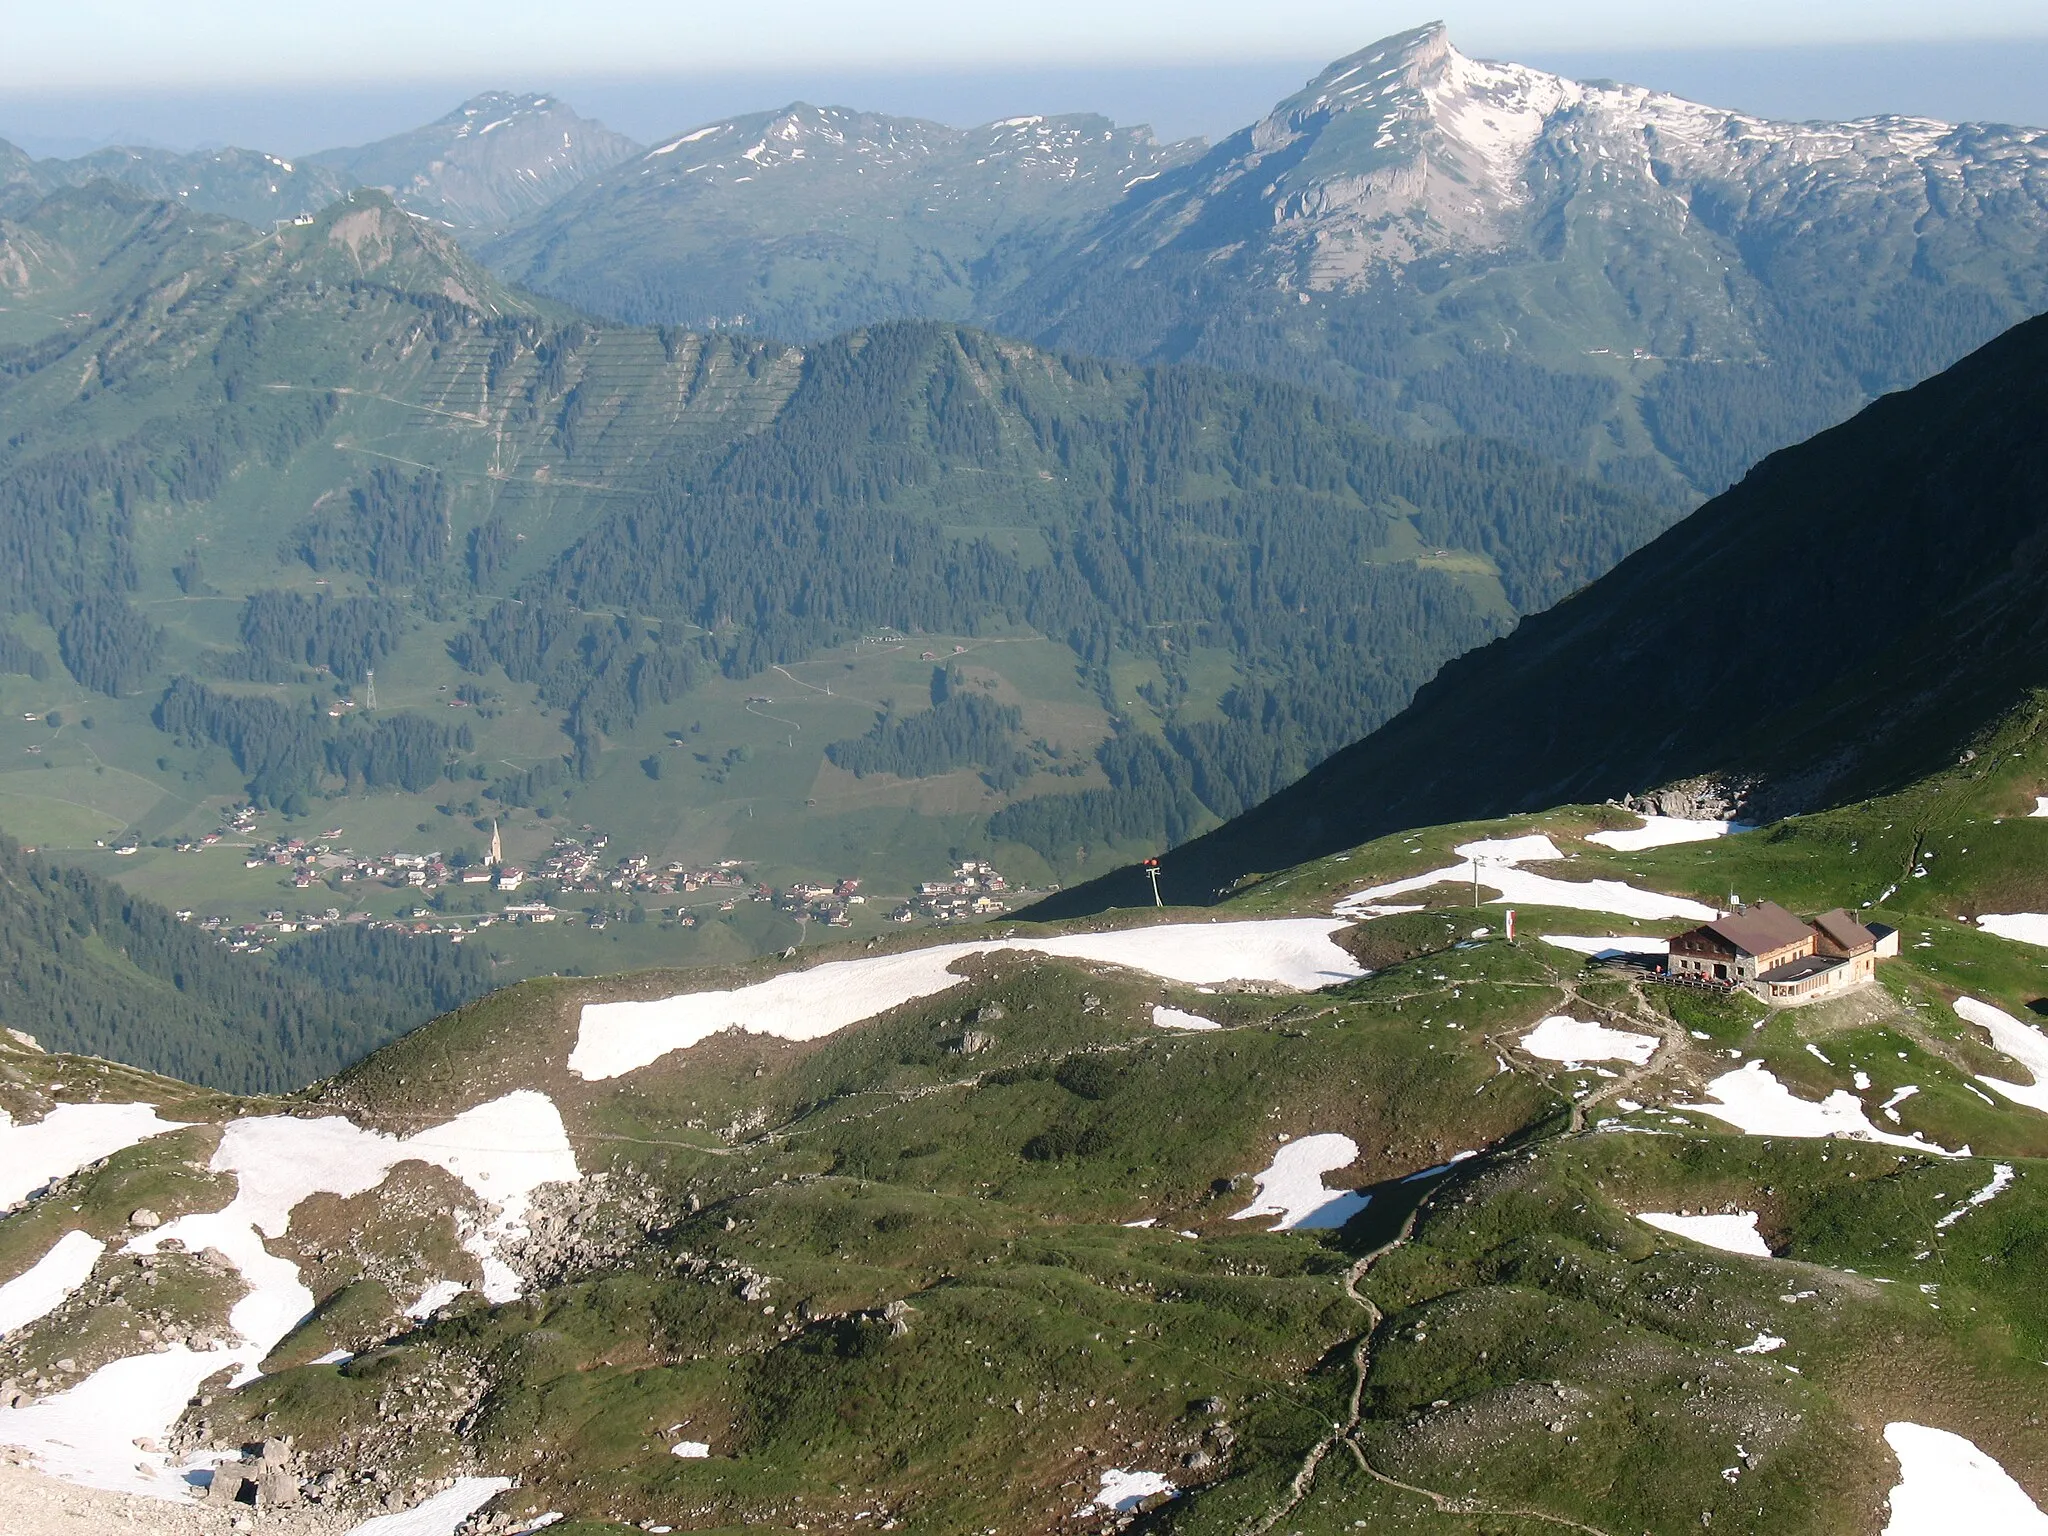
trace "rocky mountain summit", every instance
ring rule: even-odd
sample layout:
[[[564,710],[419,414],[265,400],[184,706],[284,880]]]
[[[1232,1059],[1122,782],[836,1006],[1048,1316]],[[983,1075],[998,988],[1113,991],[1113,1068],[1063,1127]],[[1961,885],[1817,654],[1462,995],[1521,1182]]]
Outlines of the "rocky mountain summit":
[[[318,152],[308,162],[348,177],[354,184],[386,188],[402,206],[467,230],[496,230],[548,205],[590,177],[600,174],[639,151],[634,141],[574,112],[557,97],[527,93],[488,92],[470,99],[431,124],[360,147]]]

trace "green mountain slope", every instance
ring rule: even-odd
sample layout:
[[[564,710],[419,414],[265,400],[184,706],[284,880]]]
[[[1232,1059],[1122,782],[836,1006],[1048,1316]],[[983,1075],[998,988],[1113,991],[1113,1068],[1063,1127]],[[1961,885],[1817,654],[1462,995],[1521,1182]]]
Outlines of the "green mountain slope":
[[[0,219],[0,337],[10,344],[40,342],[58,332],[82,332],[92,319],[117,307],[136,289],[219,256],[250,238],[243,227],[166,203],[140,201],[107,185],[64,192],[35,202],[18,217]]]
[[[201,212],[268,228],[276,220],[306,216],[342,197],[355,183],[331,170],[305,161],[293,162],[264,152],[232,148],[182,153],[157,149],[110,146],[73,159],[37,161],[33,166],[34,180],[46,191],[109,180],[136,195],[172,201]]]
[[[1445,669],[1400,717],[1248,815],[1167,857],[1167,877],[1183,900],[1222,889],[1249,872],[1281,866],[1403,826],[1494,815],[1535,805],[1626,796],[1705,775],[1720,784],[1719,799],[1770,817],[1885,791],[1951,760],[2048,673],[2039,524],[2048,496],[2048,320],[2028,321],[1928,383],[1880,401],[1846,424],[1778,455],[1587,589]],[[1062,893],[1061,908],[1140,899],[1147,888],[1132,870],[1091,890]]]
[[[489,261],[518,281],[589,310],[633,322],[748,329],[801,340],[907,316],[964,319],[1007,290],[1131,185],[1191,158],[1195,145],[1160,146],[1144,128],[1120,128],[1097,116],[1027,117],[960,130],[931,122],[798,103],[687,132],[596,178],[485,248]]]
[[[1632,855],[1591,839],[1637,819],[1607,806],[1421,830],[1286,872],[1213,912],[1148,914],[1136,928],[965,930],[948,974],[902,943],[723,970],[525,984],[440,1020],[292,1103],[234,1103],[93,1062],[0,1047],[0,1102],[19,1123],[92,1099],[150,1102],[176,1122],[0,1217],[0,1280],[21,1274],[69,1230],[158,1254],[107,1253],[70,1297],[0,1345],[29,1402],[0,1408],[0,1442],[173,1492],[180,1468],[267,1439],[299,1498],[338,1518],[417,1505],[453,1479],[499,1525],[557,1512],[568,1530],[880,1527],[920,1532],[1352,1530],[1871,1532],[1921,1499],[1979,1508],[1981,1484],[1924,1485],[1911,1431],[1963,1437],[2036,1504],[2048,1497],[2048,1443],[2034,1407],[2048,1320],[2035,1278],[2047,1217],[2048,1124],[2038,1096],[2040,952],[1959,920],[1992,901],[2042,900],[2048,823],[2018,814],[2048,786],[2048,738],[2016,717],[1979,758],[1874,801],[1752,833]],[[1523,903],[1517,944],[1451,884],[1403,894],[1409,912],[1347,922],[1330,906],[1356,888],[1436,868],[1462,840],[1539,837],[1555,844],[1558,888],[1616,879],[1648,892],[1854,905],[1912,938],[1864,991],[1795,1011],[1652,984],[1538,937],[1598,926],[1654,936],[1677,927]],[[192,1401],[173,1393],[139,1449],[126,1421],[96,1436],[60,1415],[95,1371],[141,1353],[167,1328]],[[290,1206],[257,1243],[245,1207],[215,1218],[238,1187]],[[1620,1046],[1586,1035],[1573,1062],[1536,1032],[1543,1019],[1621,1033]],[[1375,969],[1348,979],[1301,969],[1333,962],[1325,934]],[[326,1167],[300,1168],[294,1138],[348,1150]],[[1906,851],[1939,853],[1926,880],[1896,880]],[[231,1388],[218,1368],[247,1358],[262,1370]],[[125,1225],[144,1197],[167,1228]],[[207,1235],[207,1263],[173,1248]],[[2009,1014],[1994,1037],[1978,1004]]]
[[[1463,439],[1436,448],[1375,437],[1329,401],[1295,387],[1070,359],[944,324],[884,326],[812,347],[596,325],[507,288],[440,230],[371,191],[272,234],[124,199],[105,185],[61,193],[16,225],[29,274],[19,340],[0,362],[0,537],[16,555],[0,596],[12,617],[0,685],[0,825],[178,909],[272,926],[356,911],[473,929],[533,893],[462,888],[451,869],[417,891],[378,857],[396,851],[480,863],[497,827],[507,864],[532,870],[564,839],[611,839],[603,869],[550,881],[579,925],[481,934],[517,969],[608,969],[682,955],[711,961],[801,942],[809,918],[712,890],[688,913],[678,877],[729,858],[769,885],[864,881],[869,932],[935,875],[993,851],[1012,882],[1044,886],[1190,834],[1249,805],[1400,708],[1429,671],[1602,571],[1661,528],[1665,513],[1555,469],[1528,449]],[[266,850],[296,836],[306,846],[278,867]],[[653,873],[609,883],[634,853]]]

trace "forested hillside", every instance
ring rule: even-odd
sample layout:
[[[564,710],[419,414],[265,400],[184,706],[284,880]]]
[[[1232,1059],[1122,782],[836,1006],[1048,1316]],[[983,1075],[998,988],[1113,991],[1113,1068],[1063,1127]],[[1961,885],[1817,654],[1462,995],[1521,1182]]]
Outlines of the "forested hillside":
[[[426,1020],[475,998],[496,984],[484,953],[440,940],[344,927],[312,934],[261,958],[231,954],[162,907],[88,873],[59,865],[0,836],[0,1025],[28,1034],[46,1049],[99,1055],[215,1088],[244,1093],[287,1091],[339,1070]]]
[[[1021,627],[1064,643],[1111,727],[1096,754],[1118,796],[1038,794],[997,813],[988,833],[1060,860],[1079,842],[1182,837],[1208,814],[1229,815],[1274,791],[1345,739],[1395,711],[1437,664],[1577,587],[1658,526],[1658,511],[1559,472],[1525,449],[1473,440],[1427,449],[1369,435],[1329,402],[1287,386],[1060,359],[953,327],[903,323],[809,348],[799,384],[771,427],[720,454],[675,462],[643,501],[612,514],[463,638],[457,653],[477,671],[494,661],[565,712],[579,765],[646,706],[648,670],[669,666],[674,626],[701,637],[682,652],[741,680],[875,629],[973,635]],[[911,765],[899,723],[880,727],[871,752],[836,743],[832,760],[858,773]],[[1143,708],[1119,695],[1114,670],[1121,656],[1150,663]],[[964,763],[1016,772],[1007,744],[983,757],[924,753],[934,772]],[[647,615],[665,628],[650,641],[622,624],[576,616],[595,610]],[[1464,552],[1466,570],[1393,554],[1402,544]],[[955,521],[980,525],[971,539],[947,530]]]
[[[1467,436],[1430,446],[1373,435],[1342,405],[1296,386],[1064,357],[943,323],[883,325],[809,346],[596,324],[509,291],[440,232],[368,192],[270,236],[133,201],[103,186],[57,193],[8,231],[49,256],[19,278],[44,319],[0,352],[0,541],[7,643],[0,647],[0,826],[88,861],[152,896],[234,919],[343,913],[490,917],[484,890],[434,892],[344,882],[334,861],[398,850],[477,862],[495,832],[513,865],[540,863],[564,836],[685,868],[738,858],[770,883],[852,877],[901,893],[970,852],[999,853],[1019,882],[1049,883],[1195,832],[1256,802],[1396,711],[1441,663],[1591,579],[1661,528],[1667,511],[1560,470],[1531,448]],[[801,936],[721,919],[665,929],[709,959]],[[588,902],[586,933],[644,909]],[[549,967],[603,964],[550,935]],[[261,850],[297,838],[285,874]]]
[[[1886,792],[1972,752],[1976,734],[2025,700],[2048,673],[2041,518],[2048,491],[2048,317],[2027,322],[1933,380],[1874,404],[1849,423],[1778,455],[1575,597],[1445,668],[1402,715],[1249,814],[1167,857],[1166,871],[1180,900],[1209,898],[1241,878],[1401,828],[1638,793],[1697,777],[1750,818],[1772,818]],[[1073,911],[1137,899],[1146,887],[1132,870],[1057,897],[1047,911]]]

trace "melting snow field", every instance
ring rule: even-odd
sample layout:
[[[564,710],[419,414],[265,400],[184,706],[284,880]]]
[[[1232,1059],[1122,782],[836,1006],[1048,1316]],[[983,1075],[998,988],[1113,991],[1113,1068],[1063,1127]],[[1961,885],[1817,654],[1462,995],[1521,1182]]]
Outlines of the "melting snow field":
[[[38,1262],[26,1272],[0,1286],[0,1336],[5,1336],[48,1314],[84,1283],[104,1250],[104,1244],[79,1230],[67,1231]]]
[[[513,1486],[512,1479],[501,1477],[467,1477],[457,1479],[452,1486],[409,1510],[375,1517],[352,1528],[346,1536],[452,1536],[463,1522],[499,1492]]]
[[[1965,1529],[1973,1536],[2048,1536],[2048,1519],[2023,1489],[1995,1460],[1965,1438],[1949,1432],[1906,1422],[1887,1423],[1884,1437],[1900,1463],[1900,1480],[1890,1493],[1890,1517],[1882,1536],[1950,1536]]]
[[[1549,1016],[1520,1039],[1521,1048],[1533,1056],[1574,1066],[1590,1061],[1623,1060],[1637,1066],[1647,1065],[1661,1041],[1655,1036],[1616,1030],[1594,1023],[1575,1020],[1565,1016]]]
[[[1155,1472],[1108,1469],[1101,1474],[1101,1486],[1089,1507],[1118,1511],[1133,1511],[1144,1500],[1155,1495],[1174,1491],[1173,1485],[1164,1475]]]
[[[1985,1186],[1972,1194],[1963,1205],[1945,1215],[1935,1223],[1936,1230],[1944,1230],[1958,1222],[1974,1208],[1987,1204],[2011,1185],[2016,1174],[2012,1164],[1999,1163],[1994,1165],[1992,1178]]]
[[[123,1252],[153,1252],[174,1237],[193,1253],[215,1247],[235,1265],[249,1290],[230,1312],[230,1322],[243,1341],[238,1347],[195,1352],[183,1345],[110,1363],[69,1390],[17,1409],[0,1409],[0,1442],[30,1450],[44,1470],[88,1485],[161,1497],[178,1497],[184,1485],[161,1454],[136,1450],[138,1439],[161,1440],[201,1381],[225,1367],[236,1367],[235,1384],[254,1379],[265,1356],[311,1311],[315,1299],[291,1261],[270,1254],[262,1239],[284,1234],[294,1207],[317,1192],[349,1197],[377,1187],[396,1164],[416,1158],[447,1169],[497,1212],[464,1241],[486,1268],[486,1294],[496,1302],[516,1298],[521,1282],[496,1253],[499,1240],[521,1234],[531,1195],[540,1185],[579,1177],[558,1111],[546,1095],[524,1090],[469,1110],[445,1124],[402,1139],[364,1130],[344,1118],[261,1117],[229,1123],[210,1167],[236,1176],[237,1195],[221,1211],[186,1215],[131,1240]]]
[[[1669,941],[1655,936],[1636,935],[1588,936],[1564,935],[1541,935],[1542,942],[1575,952],[1595,957],[1614,957],[1632,955],[1652,957],[1665,956],[1669,951]]]
[[[1722,820],[1698,820],[1645,815],[1641,828],[1604,831],[1588,835],[1586,841],[1624,852],[1633,852],[1680,844],[1712,840],[1745,828],[1734,822]]]
[[[2034,1082],[2023,1085],[1979,1074],[1977,1080],[2014,1102],[2048,1113],[2048,1035],[1991,1005],[1969,997],[1957,997],[1952,1006],[1959,1017],[1988,1031],[1996,1048],[2028,1071]]]
[[[1705,922],[1719,915],[1715,910],[1689,899],[1647,891],[1613,880],[1569,881],[1521,870],[1521,863],[1562,861],[1564,857],[1547,836],[1538,834],[1506,839],[1481,840],[1456,846],[1455,850],[1466,862],[1357,891],[1332,907],[1336,915],[1351,917],[1385,915],[1385,899],[1443,884],[1472,880],[1475,860],[1479,885],[1498,892],[1493,901],[1602,912],[1647,921],[1679,917]]]
[[[1257,1199],[1231,1219],[1241,1220],[1269,1216],[1281,1217],[1269,1231],[1338,1228],[1367,1206],[1370,1197],[1353,1191],[1332,1191],[1324,1186],[1323,1175],[1349,1165],[1357,1159],[1359,1149],[1350,1137],[1336,1133],[1319,1133],[1281,1146],[1269,1167],[1256,1175]]]
[[[1714,1101],[1693,1104],[1676,1103],[1671,1107],[1705,1113],[1731,1124],[1747,1134],[1801,1138],[1840,1138],[1876,1142],[1941,1156],[1967,1156],[1968,1148],[1953,1153],[1920,1138],[1884,1132],[1870,1124],[1861,1101],[1846,1090],[1836,1090],[1820,1103],[1799,1099],[1757,1059],[1723,1075],[1707,1084]]]
[[[1346,921],[1314,918],[1201,924],[1173,924],[1106,933],[945,945],[874,958],[830,962],[735,989],[682,994],[662,999],[585,1005],[568,1066],[585,1080],[618,1077],[729,1028],[795,1041],[814,1040],[961,983],[951,966],[971,955],[1020,951],[1120,965],[1192,986],[1255,980],[1310,991],[1365,974],[1330,938]]]
[[[0,1209],[14,1204],[58,1178],[134,1144],[172,1130],[184,1128],[184,1123],[160,1120],[153,1105],[139,1103],[59,1104],[39,1122],[17,1126],[5,1112],[0,1110]]]
[[[1729,1214],[1684,1215],[1660,1212],[1638,1212],[1635,1218],[1655,1228],[1722,1251],[1756,1257],[1771,1257],[1770,1251],[1757,1229],[1758,1213],[1752,1210]]]

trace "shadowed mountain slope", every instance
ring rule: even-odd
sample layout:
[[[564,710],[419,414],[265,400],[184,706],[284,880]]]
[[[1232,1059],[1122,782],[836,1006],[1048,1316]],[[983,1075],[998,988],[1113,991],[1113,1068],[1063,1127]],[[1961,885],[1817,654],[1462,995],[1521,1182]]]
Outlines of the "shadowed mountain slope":
[[[2025,323],[1923,386],[1879,401],[1850,422],[1768,459],[1740,483],[1572,598],[1443,669],[1402,715],[1252,811],[1167,856],[1164,879],[1178,900],[1205,899],[1250,872],[1272,870],[1397,829],[1630,794],[1700,774],[1736,782],[1753,811],[1780,814],[1880,792],[1941,765],[2048,672],[2048,538],[2048,318]],[[1075,912],[1144,898],[1137,871],[1123,871],[1056,897],[1045,910]]]

